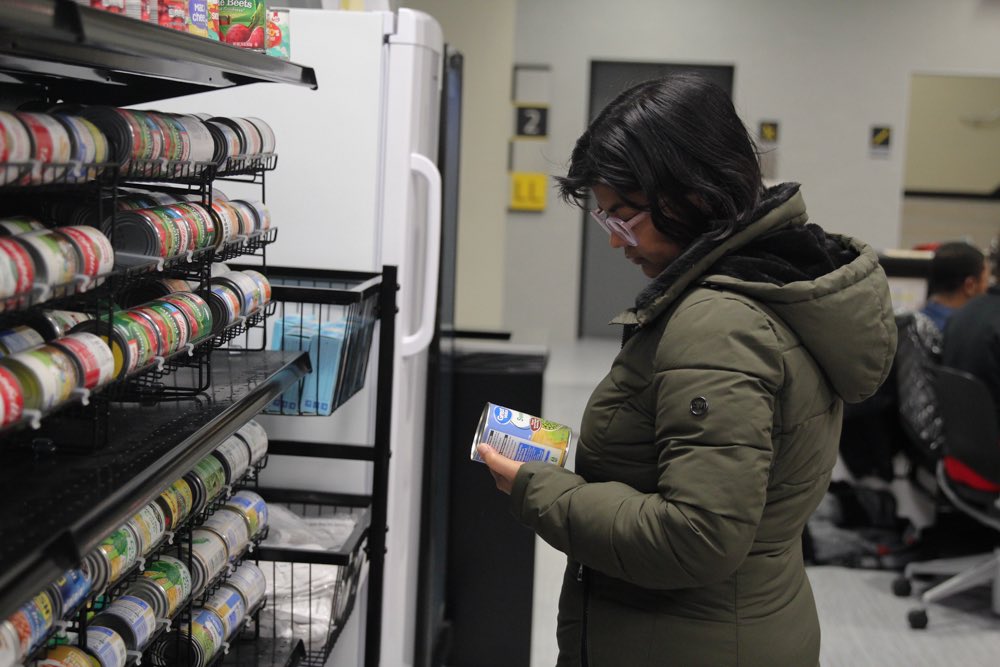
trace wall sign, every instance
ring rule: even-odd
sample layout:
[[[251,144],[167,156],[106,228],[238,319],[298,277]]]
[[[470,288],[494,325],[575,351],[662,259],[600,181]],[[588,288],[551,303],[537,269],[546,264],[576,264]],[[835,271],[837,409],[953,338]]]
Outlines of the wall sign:
[[[547,174],[538,172],[511,172],[511,185],[509,211],[544,211],[546,206]]]
[[[779,124],[777,121],[769,120],[767,121],[761,121],[759,124],[759,131],[758,135],[760,140],[767,143],[777,143],[779,136]]]
[[[869,149],[872,157],[888,157],[890,151],[892,135],[892,128],[888,126],[872,126],[870,132]]]
[[[533,105],[522,104],[516,105],[516,136],[519,138],[543,138],[547,137],[547,129],[548,105],[532,104]]]

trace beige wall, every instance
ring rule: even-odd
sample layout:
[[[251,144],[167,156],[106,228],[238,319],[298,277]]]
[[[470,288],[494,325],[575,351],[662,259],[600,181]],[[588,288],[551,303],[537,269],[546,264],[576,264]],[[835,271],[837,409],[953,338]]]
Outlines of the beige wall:
[[[1000,186],[1000,77],[946,76],[917,74],[911,80],[909,123],[906,142],[905,188],[909,190],[991,193]]]
[[[504,277],[506,273],[505,240],[507,195],[507,154],[511,123],[510,84],[512,73],[516,0],[405,0],[401,5],[423,11],[435,17],[442,26],[446,42],[464,54],[462,142],[461,148],[458,246],[455,324],[459,329],[498,329],[503,327]]]

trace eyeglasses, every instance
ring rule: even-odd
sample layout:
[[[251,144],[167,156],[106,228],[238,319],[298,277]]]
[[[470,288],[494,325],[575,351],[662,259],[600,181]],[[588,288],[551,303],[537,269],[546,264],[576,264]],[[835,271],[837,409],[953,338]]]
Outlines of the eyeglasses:
[[[644,211],[640,212],[626,221],[618,217],[609,214],[605,211],[599,208],[590,212],[590,214],[601,226],[609,235],[615,234],[631,246],[636,246],[638,241],[632,229],[648,212]]]

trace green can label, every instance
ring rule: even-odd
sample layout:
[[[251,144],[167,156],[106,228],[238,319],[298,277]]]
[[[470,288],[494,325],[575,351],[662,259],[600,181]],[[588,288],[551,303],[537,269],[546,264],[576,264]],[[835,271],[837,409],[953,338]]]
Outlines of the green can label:
[[[202,480],[206,489],[206,496],[208,500],[215,498],[221,491],[225,483],[225,474],[224,469],[220,461],[215,456],[207,456],[201,460],[195,465],[194,470]]]
[[[266,20],[266,4],[264,0],[219,0],[219,27],[222,39],[225,43],[242,48],[263,51],[265,46]]]

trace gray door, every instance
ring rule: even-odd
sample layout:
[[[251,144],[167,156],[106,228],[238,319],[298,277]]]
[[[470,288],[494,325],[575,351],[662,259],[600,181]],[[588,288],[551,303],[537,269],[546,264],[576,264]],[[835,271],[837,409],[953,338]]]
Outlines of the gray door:
[[[624,259],[621,249],[615,250],[610,247],[606,232],[584,212],[582,216],[584,226],[583,249],[578,336],[583,337],[616,337],[621,335],[620,327],[608,325],[609,320],[626,308],[634,304],[634,299],[649,281],[638,268]],[[646,63],[608,62],[594,61],[591,66],[590,110],[589,118],[593,119],[618,93],[635,84],[674,72],[696,72],[709,78],[731,93],[734,73],[734,67]]]

